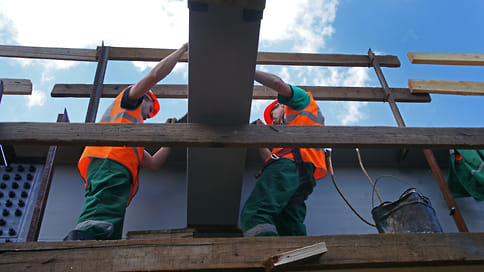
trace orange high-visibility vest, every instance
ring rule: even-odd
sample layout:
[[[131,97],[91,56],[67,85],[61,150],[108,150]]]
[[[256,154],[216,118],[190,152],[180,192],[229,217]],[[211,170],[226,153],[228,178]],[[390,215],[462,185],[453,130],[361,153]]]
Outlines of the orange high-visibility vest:
[[[86,146],[78,163],[78,167],[81,175],[85,182],[87,187],[87,169],[91,158],[97,158],[110,159],[118,162],[128,168],[131,173],[133,179],[132,180],[129,199],[128,198],[127,207],[138,190],[138,183],[139,169],[143,159],[144,147],[111,146]],[[130,86],[126,88],[117,96],[115,100],[105,112],[101,119],[100,123],[143,123],[143,119],[141,113],[141,105],[133,110],[121,109],[121,101],[124,93]]]
[[[286,117],[287,125],[305,125],[324,126],[324,118],[322,114],[311,93],[307,92],[310,98],[310,102],[308,106],[301,110],[297,110],[291,109],[289,106],[285,106],[285,113]],[[316,181],[317,180],[322,178],[326,175],[327,169],[326,167],[325,156],[322,148],[300,148],[301,157],[304,162],[311,162],[315,167],[314,177]],[[292,152],[282,155],[282,157],[292,159],[290,160],[295,160]],[[274,148],[272,151],[271,156],[279,152],[283,148]],[[268,160],[271,158],[269,156]]]

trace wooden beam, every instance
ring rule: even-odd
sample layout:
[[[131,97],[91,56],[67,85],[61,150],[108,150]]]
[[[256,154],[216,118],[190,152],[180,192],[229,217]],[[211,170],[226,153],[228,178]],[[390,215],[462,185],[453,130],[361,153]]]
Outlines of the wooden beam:
[[[32,83],[30,80],[24,79],[6,79],[0,78],[3,82],[4,90],[3,94],[16,95],[31,95],[32,93]]]
[[[386,94],[382,88],[374,87],[343,87],[321,86],[298,86],[301,88],[311,92],[315,100],[338,101],[369,101],[382,102],[386,101]],[[51,94],[52,97],[89,97],[90,91],[93,85],[85,84],[55,84]],[[158,84],[151,89],[158,98],[187,98],[188,91],[186,85]],[[396,102],[430,102],[432,98],[427,94],[412,94],[408,88],[390,88],[393,96]],[[276,92],[259,85],[255,85],[253,91],[253,99],[276,99]],[[107,98],[115,98],[128,84],[105,84],[104,87],[102,97]]]
[[[408,53],[407,55],[412,64],[429,64],[452,65],[463,65],[484,66],[484,54],[476,53]]]
[[[46,59],[64,60],[83,61],[97,61],[96,55],[98,50],[92,49],[86,49],[64,48],[40,47],[14,46],[0,45],[0,57],[14,57],[23,58]]]
[[[353,67],[369,67],[370,65],[369,57],[366,55],[357,55],[335,54],[322,54],[300,53],[283,53],[263,52],[259,52],[257,60],[257,64],[284,65],[313,66],[330,66]],[[400,67],[400,62],[396,56],[388,55],[382,55],[380,56],[376,56],[382,67]]]
[[[291,53],[259,52],[257,56],[257,64],[278,65],[317,66],[367,67],[370,66],[368,55],[327,54]],[[89,61],[93,62],[97,61],[98,48],[94,49],[65,48],[43,47],[15,46],[0,45],[0,57],[12,57],[42,59],[68,60],[77,61]],[[138,48],[124,47],[113,47],[109,46],[110,54],[109,60],[138,61],[151,61],[158,62],[175,50],[171,49]],[[400,67],[400,62],[397,56],[387,55],[375,56],[382,67]],[[179,60],[182,62],[188,62],[188,55],[186,54]]]
[[[456,271],[484,271],[484,233],[429,233],[425,234],[405,233],[397,234],[380,234],[278,237],[169,239],[98,241],[85,241],[22,243],[4,243],[0,248],[0,271],[96,271],[100,270],[113,271],[263,271],[263,261],[270,256],[324,241],[328,250],[325,254],[300,262],[285,265],[280,267],[283,271]]]
[[[321,147],[352,148],[356,147],[367,148],[396,148],[403,147],[420,149],[421,148],[446,149],[452,148],[473,149],[484,149],[484,128],[442,128],[408,127],[366,127],[334,126],[317,127],[313,126],[278,126],[246,125],[234,126],[206,125],[193,123],[165,124],[110,124],[96,123],[92,124],[74,123],[43,123],[21,122],[5,122],[0,124],[0,143],[39,145],[65,145],[160,146],[189,147],[230,147],[234,148],[249,147],[257,148],[262,147]]]
[[[256,64],[277,65],[319,66],[332,66],[355,67],[367,67],[370,65],[368,56],[364,55],[327,54],[292,53],[258,52]],[[134,48],[119,47],[110,47],[110,60],[150,61],[157,61],[169,55],[174,50],[170,49]],[[400,67],[400,63],[398,57],[389,55],[376,56],[383,67]],[[187,61],[187,55],[184,55],[180,61],[185,62]]]
[[[469,95],[484,96],[484,82],[466,81],[437,80],[417,79],[408,79],[408,85],[411,93],[433,93],[444,94],[465,95]]]

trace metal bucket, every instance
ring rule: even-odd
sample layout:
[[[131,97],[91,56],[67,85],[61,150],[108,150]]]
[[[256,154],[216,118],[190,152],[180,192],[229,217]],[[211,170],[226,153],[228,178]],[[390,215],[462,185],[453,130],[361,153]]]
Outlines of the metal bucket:
[[[442,229],[434,211],[428,198],[417,192],[415,188],[409,188],[403,193],[397,201],[393,202],[385,202],[372,209],[372,215],[379,233],[393,233],[406,232],[419,233],[442,232]]]

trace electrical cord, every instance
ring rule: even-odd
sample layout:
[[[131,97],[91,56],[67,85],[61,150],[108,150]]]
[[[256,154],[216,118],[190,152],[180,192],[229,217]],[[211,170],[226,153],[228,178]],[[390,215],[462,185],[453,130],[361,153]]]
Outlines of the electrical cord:
[[[372,194],[372,206],[373,204],[373,192],[376,192],[378,197],[380,201],[381,204],[383,201],[381,196],[376,188],[376,183],[374,184],[372,180],[369,176],[362,162],[362,159],[359,150],[359,148],[355,148],[355,150],[357,154],[360,166],[360,167],[365,175],[372,186],[373,189]]]
[[[373,227],[376,227],[376,225],[368,221],[361,216],[352,206],[342,193],[337,185],[335,181],[333,168],[332,165],[331,154],[331,150],[327,148],[326,153],[327,164],[330,174],[333,184],[340,195],[352,211],[365,223]]]

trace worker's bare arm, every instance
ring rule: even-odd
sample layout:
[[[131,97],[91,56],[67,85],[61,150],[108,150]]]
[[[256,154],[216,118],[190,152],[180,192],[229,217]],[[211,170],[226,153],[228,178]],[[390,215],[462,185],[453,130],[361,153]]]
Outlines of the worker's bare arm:
[[[133,100],[137,100],[141,97],[156,84],[165,77],[171,72],[178,61],[188,49],[188,43],[185,44],[160,61],[147,75],[132,87],[129,93],[129,99]]]
[[[165,162],[168,156],[170,151],[170,147],[162,147],[153,155],[152,155],[148,152],[145,149],[144,154],[143,162],[142,164],[143,168],[146,168],[154,172],[158,171]]]
[[[256,69],[255,76],[255,80],[265,86],[270,88],[274,90],[280,94],[287,97],[291,97],[292,95],[292,90],[290,86],[279,77],[273,74],[257,70]]]

